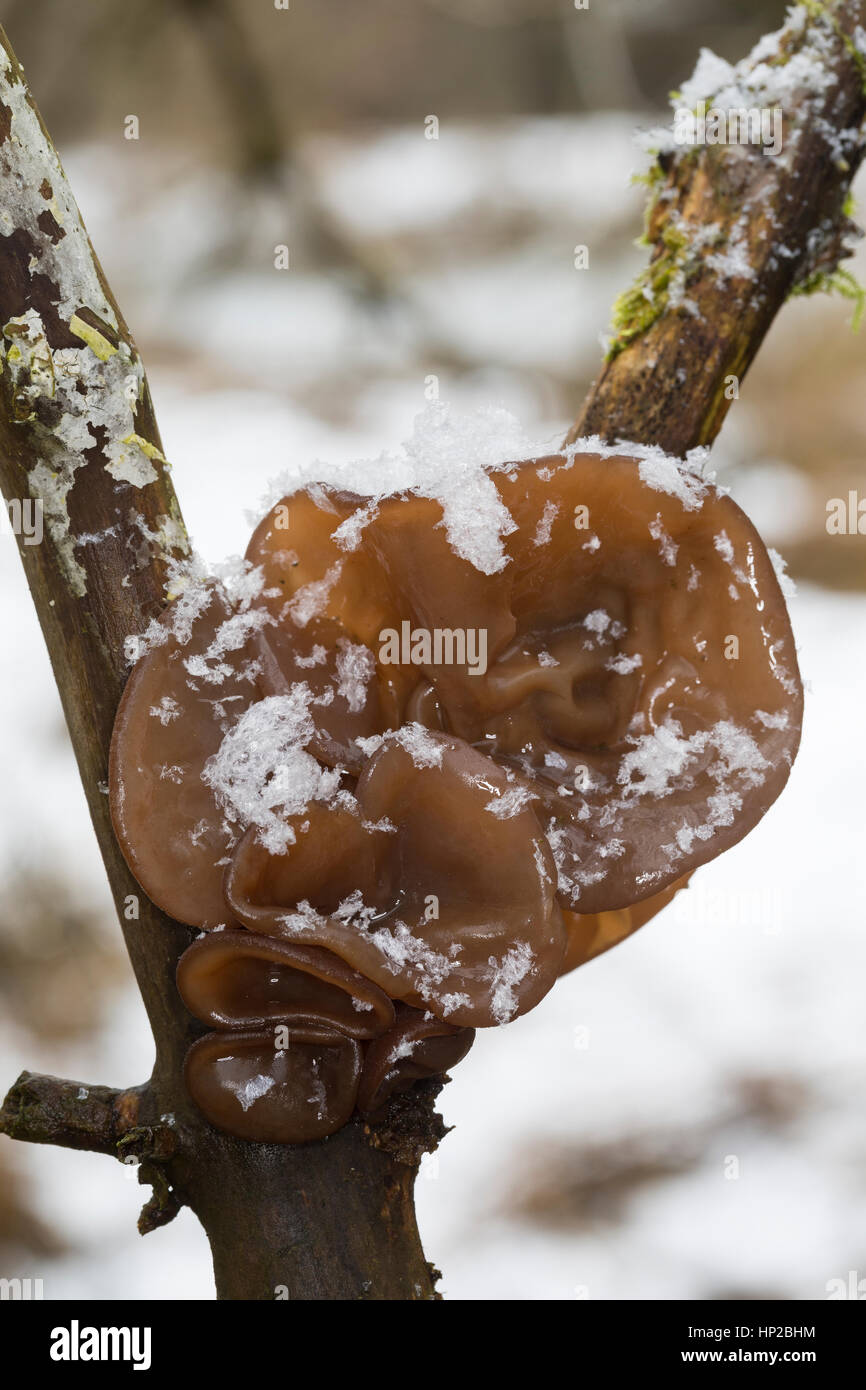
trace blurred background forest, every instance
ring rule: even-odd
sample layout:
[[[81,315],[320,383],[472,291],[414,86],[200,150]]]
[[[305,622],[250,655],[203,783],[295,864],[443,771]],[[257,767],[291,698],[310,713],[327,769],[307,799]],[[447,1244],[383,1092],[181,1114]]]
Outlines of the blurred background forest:
[[[689,75],[704,44],[733,61],[785,16],[781,0],[591,0],[587,11],[566,0],[363,0],[158,0],[0,0],[0,16],[55,139],[107,276],[142,349],[178,493],[196,546],[211,563],[244,550],[253,513],[271,478],[298,460],[367,458],[404,440],[433,388],[458,410],[503,403],[537,437],[561,438],[598,367],[611,303],[640,266],[642,191],[629,181],[644,161],[633,135],[664,120],[668,92]],[[749,839],[697,875],[691,889],[638,937],[561,982],[541,1007],[502,1032],[484,1034],[443,1095],[444,1117],[457,1128],[422,1170],[417,1201],[427,1254],[445,1273],[443,1292],[459,1299],[826,1298],[830,1280],[866,1277],[866,1069],[863,809],[866,751],[860,729],[866,644],[866,538],[826,534],[826,501],[866,490],[866,336],[850,332],[851,304],[822,297],[792,301],[778,319],[713,452],[721,480],[785,557],[801,591],[791,610],[810,696],[803,750],[786,794]],[[11,536],[0,534],[2,841],[0,849],[0,1087],[25,1067],[120,1086],[143,1080],[150,1066],[150,1039],[115,923],[48,664]],[[0,1139],[0,1276],[43,1277],[46,1298],[212,1297],[206,1239],[190,1214],[140,1241],[135,1173],[103,1157],[13,1145]],[[589,247],[589,269],[575,269],[574,246]],[[288,248],[289,270],[275,268],[277,247]]]

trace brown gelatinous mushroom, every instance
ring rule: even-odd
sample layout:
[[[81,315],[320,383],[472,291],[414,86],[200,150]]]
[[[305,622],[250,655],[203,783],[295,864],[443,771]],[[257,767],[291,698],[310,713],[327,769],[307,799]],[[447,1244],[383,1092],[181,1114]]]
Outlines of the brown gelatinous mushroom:
[[[566,453],[490,469],[483,494],[494,497],[495,545],[475,545],[491,516],[469,517],[470,547],[441,502],[410,492],[370,500],[322,486],[308,487],[278,503],[258,527],[247,550],[262,592],[233,611],[216,588],[190,614],[173,606],[162,619],[166,636],[135,669],[118,713],[111,763],[111,809],[121,846],[135,875],[160,907],[194,926],[244,925],[194,944],[182,959],[178,982],[194,1013],[224,1031],[195,1043],[188,1061],[189,1089],[213,1122],[247,1137],[302,1142],[351,1113],[361,1064],[356,1037],[369,1038],[360,1105],[370,1111],[417,1072],[454,1064],[473,1027],[505,1022],[536,1005],[560,975],[616,944],[664,907],[694,869],[743,838],[780,794],[797,751],[803,696],[788,616],[774,565],[746,516],[712,484],[656,451],[600,456],[579,445]],[[293,1048],[275,1054],[265,1022],[279,1017],[292,1028]],[[318,1111],[309,1096],[332,1096]]]
[[[366,509],[360,544],[349,558],[356,568],[377,556],[388,581],[377,590],[398,608],[387,615],[389,626],[425,632],[482,631],[487,639],[487,670],[473,670],[467,662],[390,666],[391,686],[410,693],[401,711],[459,736],[514,773],[539,799],[537,812],[556,856],[562,907],[586,915],[626,908],[661,891],[741,839],[770,807],[786,781],[797,749],[802,716],[802,692],[786,606],[772,563],[754,527],[729,497],[664,457],[604,457],[580,451],[507,466],[494,474],[495,486],[515,526],[503,541],[507,564],[485,575],[451,546],[440,503],[410,494],[387,498]],[[328,553],[324,526],[303,570],[304,592],[318,592],[323,613],[371,636],[369,606],[357,610],[342,575],[336,542]],[[267,550],[265,523],[249,552],[287,592],[293,581]],[[332,528],[338,534],[352,524],[344,496],[332,495]]]
[[[584,915],[562,910],[567,933],[567,945],[561,973],[566,974],[620,943],[662,911],[687,884],[688,878],[684,877],[652,897],[639,901],[625,908]]]
[[[506,541],[513,563],[511,603],[519,631],[509,653],[501,654],[494,680],[507,689],[509,677],[526,675],[525,649],[542,638],[573,679],[567,699],[555,681],[557,668],[549,666],[533,697],[484,721],[483,735],[509,763],[525,766],[546,789],[547,829],[557,858],[564,905],[582,913],[613,910],[653,896],[737,842],[756,824],[781,792],[796,754],[802,721],[802,690],[786,604],[771,560],[751,522],[729,497],[677,468],[672,462],[577,454],[574,459],[521,468],[499,484],[518,529]],[[577,519],[588,519],[591,535],[574,529]],[[549,538],[535,545],[541,527]]]
[[[394,1008],[389,998],[369,980],[349,968],[337,957],[320,947],[300,945],[244,930],[231,930],[198,937],[181,956],[177,970],[178,989],[187,1008],[196,1017],[213,1028],[254,1030],[267,1027],[275,1020],[290,1023],[299,1020],[329,1026],[357,1039],[372,1039],[393,1026]]]
[[[129,678],[116,716],[110,756],[110,807],[115,832],[129,867],[150,898],[177,921],[208,929],[227,922],[228,914],[221,888],[228,851],[235,838],[201,773],[209,758],[218,751],[228,727],[259,697],[252,668],[253,651],[224,595],[215,585],[204,592],[200,609],[184,619],[177,599],[160,618],[164,638],[141,658]]]
[[[234,916],[253,931],[323,946],[379,985],[388,994],[460,1026],[475,1027],[507,1022],[535,1005],[552,986],[561,969],[566,937],[556,902],[553,859],[531,808],[531,797],[496,764],[453,737],[408,725],[372,755],[355,789],[358,809],[310,805],[288,854],[271,854],[249,830],[233,855],[226,877],[226,896]]]
[[[369,648],[348,638],[336,622],[312,620],[305,627],[269,625],[254,636],[253,643],[260,669],[256,683],[263,698],[289,696],[294,686],[302,683],[310,690],[314,706],[314,727],[307,748],[328,768],[342,767],[357,774],[364,761],[357,739],[371,737],[387,726],[379,691],[376,658]]]
[[[366,1050],[356,1106],[363,1115],[375,1115],[381,1112],[392,1094],[406,1090],[417,1081],[447,1072],[465,1057],[472,1045],[475,1036],[474,1029],[459,1028],[401,1004],[392,1028],[369,1045]]]
[[[185,1084],[195,1104],[215,1127],[240,1138],[256,1142],[297,1144],[327,1137],[345,1124],[355,1108],[363,1053],[359,1042],[323,1025],[308,1023],[257,1031],[243,1030],[209,1033],[190,1046],[184,1065]]]

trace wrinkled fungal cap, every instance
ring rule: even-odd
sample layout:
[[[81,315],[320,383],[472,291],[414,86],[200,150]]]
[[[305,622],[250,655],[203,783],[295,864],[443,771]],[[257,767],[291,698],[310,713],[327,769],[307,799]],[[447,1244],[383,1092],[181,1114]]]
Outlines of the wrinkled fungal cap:
[[[247,1030],[267,1027],[273,1022],[317,1023],[362,1040],[378,1036],[393,1025],[394,1007],[386,994],[328,950],[265,937],[249,931],[232,930],[200,936],[181,956],[177,972],[178,989],[187,1008],[198,1019],[216,1029],[242,1028]]]
[[[528,802],[506,800],[513,790],[504,771],[461,741],[416,727],[386,741],[370,759],[355,789],[358,811],[314,805],[302,817],[309,824],[286,855],[271,855],[249,830],[235,852],[226,879],[226,896],[233,915],[253,931],[326,947],[391,995],[458,1025],[472,1027],[507,1022],[540,1001],[560,973],[566,938],[555,894],[553,859]],[[499,815],[485,809],[491,804],[507,813]]]
[[[111,759],[111,811],[123,853],[145,891],[171,916],[195,926],[231,928],[191,947],[179,967],[179,987],[193,1012],[220,1031],[194,1045],[188,1065],[189,1088],[214,1123],[247,1136],[316,1135],[355,1105],[362,1039],[368,1039],[361,1105],[369,1111],[418,1070],[452,1063],[472,1028],[507,1022],[538,1003],[560,974],[616,944],[664,906],[693,870],[741,839],[767,811],[787,779],[801,733],[802,694],[792,633],[775,567],[750,522],[729,498],[688,470],[652,453],[601,457],[578,448],[564,454],[491,468],[479,495],[494,500],[495,544],[484,509],[461,513],[459,536],[442,502],[410,492],[370,500],[316,485],[282,500],[257,527],[247,554],[261,591],[232,608],[217,587],[163,615],[162,636],[133,671],[118,712]],[[275,1056],[262,1027],[279,1016],[298,1031],[295,1060]],[[313,1121],[313,1072],[331,1098]]]
[[[335,1030],[311,1023],[291,1028],[284,1040],[275,1030],[215,1032],[203,1036],[189,1048],[183,1069],[187,1088],[194,1102],[214,1127],[243,1139],[271,1143],[303,1143],[329,1136],[344,1125],[355,1109],[362,1058],[361,1044]]]
[[[454,1027],[422,1012],[400,1005],[392,1028],[369,1045],[366,1052],[357,1101],[358,1109],[362,1114],[375,1115],[382,1111],[393,1093],[407,1090],[418,1080],[441,1074],[449,1070],[466,1056],[474,1040],[474,1030]]]

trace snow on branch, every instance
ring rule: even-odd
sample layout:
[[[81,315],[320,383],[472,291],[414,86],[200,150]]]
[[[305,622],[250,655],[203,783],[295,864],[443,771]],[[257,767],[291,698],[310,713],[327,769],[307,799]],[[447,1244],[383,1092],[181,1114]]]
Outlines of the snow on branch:
[[[676,456],[713,440],[772,321],[790,295],[827,289],[839,291],[863,304],[863,293],[839,263],[852,253],[851,242],[862,234],[851,219],[850,185],[863,157],[866,108],[866,0],[808,0],[790,8],[784,28],[763,38],[747,58],[733,66],[704,49],[692,78],[674,95],[675,119],[671,128],[650,133],[645,142],[654,159],[644,178],[651,191],[644,239],[650,250],[649,266],[615,304],[606,362],[568,439],[592,435],[658,445]]]

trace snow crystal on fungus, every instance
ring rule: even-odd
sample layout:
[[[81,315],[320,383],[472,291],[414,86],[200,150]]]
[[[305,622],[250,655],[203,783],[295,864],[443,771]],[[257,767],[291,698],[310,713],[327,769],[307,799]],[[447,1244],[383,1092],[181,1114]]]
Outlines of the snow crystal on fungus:
[[[685,510],[694,511],[701,507],[714,476],[706,469],[710,451],[702,446],[689,451],[683,460],[667,454],[658,446],[650,446],[620,439],[615,445],[609,445],[599,436],[587,436],[568,446],[566,453],[570,458],[583,453],[599,454],[602,458],[629,457],[639,460],[639,475],[642,482],[653,490],[666,493],[679,499]]]
[[[624,788],[625,796],[648,795],[658,798],[668,796],[696,761],[709,750],[715,750],[717,757],[707,767],[710,776],[719,782],[737,774],[743,786],[754,786],[761,782],[768,765],[751,735],[731,721],[719,721],[710,729],[685,738],[681,726],[676,720],[668,719],[665,723],[637,740],[634,748],[623,756],[616,779]]]
[[[415,419],[413,431],[399,451],[342,465],[317,461],[281,474],[264,500],[265,512],[285,494],[322,482],[364,497],[364,504],[335,530],[337,543],[349,551],[357,546],[364,526],[375,514],[378,499],[408,490],[442,504],[443,525],[454,552],[488,575],[501,571],[507,562],[502,540],[516,527],[497,490],[491,472],[505,472],[516,461],[544,456],[550,446],[530,440],[514,416],[504,409],[493,406],[460,416],[443,402],[432,403]]]
[[[786,562],[778,551],[769,547],[767,552],[773,566],[775,574],[783,595],[787,601],[797,596],[797,585],[787,572],[787,566]]]
[[[528,943],[520,943],[508,950],[499,962],[492,955],[488,962],[491,981],[491,1011],[498,1024],[503,1025],[511,1021],[518,1007],[517,990],[532,968],[534,957]]]
[[[356,713],[363,709],[366,703],[368,685],[375,672],[375,659],[372,652],[365,646],[353,643],[342,637],[338,642],[338,652],[336,660],[338,680],[338,692],[346,701],[351,712]]]
[[[315,731],[309,711],[312,696],[308,686],[299,682],[285,695],[267,697],[248,709],[225,736],[219,749],[207,762],[201,778],[215,791],[229,818],[245,826],[258,826],[258,840],[273,854],[283,853],[296,838],[285,818],[302,813],[313,799],[331,800],[339,788],[341,769],[325,770],[305,749]]]
[[[513,818],[522,812],[525,807],[534,799],[535,794],[528,788],[521,786],[515,786],[496,796],[486,803],[485,809],[500,820]]]

